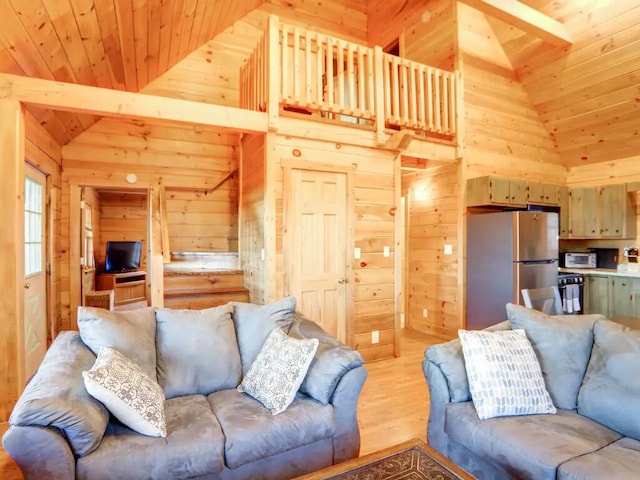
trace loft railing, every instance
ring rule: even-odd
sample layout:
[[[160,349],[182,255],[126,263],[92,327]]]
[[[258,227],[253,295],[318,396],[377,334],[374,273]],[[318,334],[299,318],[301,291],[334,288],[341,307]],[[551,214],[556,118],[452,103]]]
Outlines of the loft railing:
[[[271,16],[264,36],[240,72],[240,107],[248,109],[269,112],[270,127],[275,127],[280,109],[316,114],[345,122],[372,125],[378,134],[382,134],[386,128],[411,130],[453,139],[456,132],[456,85],[454,73],[421,64],[384,53],[380,47],[371,48],[297,27],[279,23],[277,17]]]

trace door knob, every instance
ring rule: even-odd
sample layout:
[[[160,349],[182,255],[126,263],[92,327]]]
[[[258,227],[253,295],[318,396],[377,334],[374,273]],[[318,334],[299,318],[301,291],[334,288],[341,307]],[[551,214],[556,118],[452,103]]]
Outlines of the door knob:
[[[338,281],[339,284],[343,284],[347,283],[347,282],[346,278],[339,278]]]
[[[30,287],[30,283],[28,282],[27,282],[24,284],[24,288],[27,289],[31,288]]]

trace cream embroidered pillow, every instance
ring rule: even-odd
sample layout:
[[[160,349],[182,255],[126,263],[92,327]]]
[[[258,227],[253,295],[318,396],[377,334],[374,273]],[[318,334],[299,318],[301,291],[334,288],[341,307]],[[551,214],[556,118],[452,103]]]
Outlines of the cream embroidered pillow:
[[[538,360],[523,329],[490,332],[458,330],[462,348],[471,396],[479,418],[483,420],[494,417],[519,415],[557,413],[546,387]]]
[[[259,401],[275,415],[284,411],[293,401],[298,390],[304,379],[318,347],[318,339],[297,339],[290,337],[279,328],[275,328],[269,335],[262,348],[237,390],[241,392],[245,392]]]
[[[162,389],[156,381],[150,377],[136,364],[116,350],[108,347],[101,347],[95,363],[91,369],[83,372],[85,386],[89,394],[104,404],[107,409],[122,423],[138,433],[154,437],[167,437],[164,407],[165,396]]]

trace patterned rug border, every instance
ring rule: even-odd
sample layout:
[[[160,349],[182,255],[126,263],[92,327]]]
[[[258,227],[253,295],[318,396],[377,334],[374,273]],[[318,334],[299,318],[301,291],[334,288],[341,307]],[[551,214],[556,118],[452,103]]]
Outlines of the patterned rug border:
[[[418,446],[414,446],[399,452],[393,453],[374,460],[369,463],[355,467],[348,471],[327,477],[326,480],[400,480],[404,479],[411,480],[429,480],[433,479],[444,480],[457,480],[461,478],[449,468],[441,463],[424,450]]]

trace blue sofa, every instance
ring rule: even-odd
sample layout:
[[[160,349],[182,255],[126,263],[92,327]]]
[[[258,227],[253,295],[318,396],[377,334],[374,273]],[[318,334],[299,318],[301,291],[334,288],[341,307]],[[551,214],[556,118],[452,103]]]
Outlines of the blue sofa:
[[[359,456],[360,439],[356,415],[357,401],[367,375],[360,354],[326,333],[316,324],[295,311],[295,302],[288,302],[289,321],[271,323],[252,322],[251,317],[262,308],[251,304],[234,304],[233,317],[237,336],[230,330],[237,343],[219,342],[219,347],[233,353],[239,380],[257,354],[267,334],[275,327],[283,328],[291,337],[319,339],[319,345],[306,377],[293,403],[282,413],[274,415],[255,399],[236,390],[238,379],[221,379],[227,386],[208,393],[185,392],[164,401],[168,437],[156,438],[138,434],[110,417],[104,406],[89,395],[83,384],[82,372],[90,369],[97,358],[78,332],[63,332],[55,339],[35,376],[26,387],[11,416],[9,429],[3,437],[4,448],[20,467],[26,479],[172,479],[193,478],[216,479],[284,479],[291,478]],[[160,337],[158,333],[157,350],[151,355],[158,366],[158,381],[162,387]],[[155,328],[154,312],[136,311],[140,321],[132,329],[147,321]],[[99,317],[124,313],[85,308],[81,315]],[[164,337],[163,344],[177,342],[176,337],[189,338],[189,331],[174,331]],[[219,374],[229,376],[228,359],[217,357]],[[189,367],[183,369],[184,379],[174,370],[174,387],[192,374]],[[193,354],[194,367],[204,356]],[[173,315],[170,309],[162,309],[164,317]],[[171,371],[165,357],[163,370]],[[154,330],[150,334],[155,346]]]
[[[607,320],[599,315],[548,316],[540,312],[511,304],[506,307],[509,319],[486,330],[524,329],[538,358],[548,391],[557,409],[557,414],[502,417],[479,420],[471,400],[461,345],[458,339],[427,348],[423,368],[430,392],[430,410],[427,431],[428,442],[431,446],[479,479],[568,479],[623,479],[640,478],[640,332]]]

